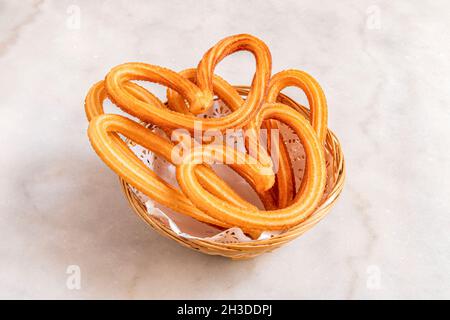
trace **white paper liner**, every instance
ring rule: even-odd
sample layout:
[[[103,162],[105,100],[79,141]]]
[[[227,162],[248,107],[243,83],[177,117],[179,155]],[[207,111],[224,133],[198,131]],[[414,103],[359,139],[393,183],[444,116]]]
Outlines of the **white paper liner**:
[[[180,214],[151,200],[150,198],[132,186],[128,186],[146,208],[149,215],[158,220],[178,235],[185,238],[204,239],[220,243],[233,243],[255,241],[242,232],[241,228],[235,227],[225,230],[202,222],[188,216]],[[128,145],[141,161],[163,179],[174,186],[178,187],[175,175],[175,168],[172,164],[139,145],[129,141]],[[280,128],[280,132],[284,142],[287,146],[291,160],[295,177],[296,189],[300,186],[305,164],[305,156],[303,147],[295,133],[287,126],[281,123]],[[239,194],[245,199],[262,209],[263,207],[256,194],[247,183],[229,168],[225,165],[212,165],[214,171],[221,177]],[[230,112],[225,104],[218,100],[207,114],[199,116],[210,117],[222,117]],[[326,151],[327,183],[325,190],[324,197],[326,197],[333,187],[331,179],[332,175],[332,166],[330,165],[333,160],[328,151]],[[282,231],[264,231],[257,240],[263,240],[282,233]],[[153,125],[147,127],[157,132],[161,132],[158,128]]]

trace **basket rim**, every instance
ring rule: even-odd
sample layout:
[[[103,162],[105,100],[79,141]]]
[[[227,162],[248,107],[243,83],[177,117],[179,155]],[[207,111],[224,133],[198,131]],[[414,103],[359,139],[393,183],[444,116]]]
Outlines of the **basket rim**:
[[[169,228],[156,218],[149,215],[141,202],[134,193],[130,190],[129,185],[123,178],[119,177],[120,182],[124,193],[133,210],[144,222],[163,235],[172,239],[187,247],[199,250],[217,250],[226,255],[226,252],[235,253],[237,249],[244,255],[250,253],[259,254],[258,251],[263,252],[274,249],[298,237],[311,228],[326,216],[339,197],[343,189],[346,173],[344,156],[341,145],[336,135],[328,128],[327,136],[327,140],[332,143],[332,150],[328,150],[333,154],[333,159],[338,160],[335,170],[334,186],[327,196],[317,209],[307,218],[299,224],[278,235],[275,235],[268,239],[254,240],[245,242],[231,243],[222,243],[207,239],[195,238],[186,238],[179,235]],[[309,118],[309,109],[286,95],[281,93],[278,100],[294,107]],[[249,92],[250,86],[234,86],[241,95],[245,95]],[[213,251],[204,253],[212,254],[222,254]],[[326,144],[324,147],[329,148]]]

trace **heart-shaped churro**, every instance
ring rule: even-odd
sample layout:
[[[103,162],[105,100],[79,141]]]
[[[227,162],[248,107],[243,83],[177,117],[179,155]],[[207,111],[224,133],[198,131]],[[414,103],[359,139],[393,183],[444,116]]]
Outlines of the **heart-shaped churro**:
[[[304,221],[318,206],[324,191],[326,176],[324,154],[324,140],[327,129],[327,107],[325,97],[317,81],[303,71],[289,70],[280,72],[271,77],[271,57],[269,49],[262,41],[252,35],[242,34],[223,39],[207,51],[195,69],[188,69],[179,73],[154,65],[136,62],[122,64],[111,69],[103,81],[96,83],[90,90],[85,101],[85,109],[89,124],[88,134],[92,145],[99,156],[106,164],[127,182],[160,204],[204,222],[226,228],[237,226],[254,235],[265,230],[286,230]],[[248,51],[254,55],[256,68],[249,92],[245,100],[233,86],[214,73],[216,66],[227,56],[238,51]],[[121,135],[162,157],[176,167],[177,181],[181,189],[177,189],[159,177],[136,157],[123,140]],[[306,166],[301,186],[297,193],[288,149],[278,135],[274,137],[271,133],[278,132],[280,122],[289,126],[298,136],[305,150]],[[266,209],[261,210],[241,197],[212,170],[209,163],[220,162],[229,166],[245,179],[258,194]],[[308,99],[311,115],[311,124],[299,111],[276,101],[282,89],[293,85],[304,91]],[[155,125],[167,135],[160,135],[131,119],[118,115],[104,114],[103,101],[108,98],[125,112],[143,122]],[[199,114],[205,113],[213,104],[215,97],[221,99],[232,112],[220,118],[199,118]],[[163,102],[148,90],[134,82],[136,80],[155,82],[167,87],[167,104]],[[244,151],[229,145],[224,137],[230,130],[239,131],[244,139]],[[268,147],[264,147],[261,138],[262,128],[269,132],[267,139]]]

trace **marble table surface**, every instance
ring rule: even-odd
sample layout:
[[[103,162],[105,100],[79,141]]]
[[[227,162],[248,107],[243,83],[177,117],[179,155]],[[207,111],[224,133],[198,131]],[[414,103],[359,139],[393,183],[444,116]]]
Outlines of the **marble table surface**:
[[[0,126],[1,130],[0,185],[0,298],[125,298],[184,298],[345,299],[450,298],[450,94],[450,40],[449,34],[450,4],[446,1],[311,1],[166,1],[2,1],[0,5]],[[143,61],[179,70],[194,66],[205,51],[222,37],[237,33],[251,33],[263,39],[272,50],[274,72],[289,68],[302,69],[314,75],[324,87],[329,104],[330,126],[339,137],[345,151],[347,174],[345,190],[331,214],[307,234],[279,250],[252,260],[235,262],[194,252],[158,235],[135,216],[122,195],[117,178],[95,155],[87,139],[83,100],[90,85],[103,77],[112,66],[128,61]],[[250,83],[254,66],[250,55],[239,54],[225,60],[216,70],[232,83]],[[293,88],[286,92],[301,100],[306,98]]]

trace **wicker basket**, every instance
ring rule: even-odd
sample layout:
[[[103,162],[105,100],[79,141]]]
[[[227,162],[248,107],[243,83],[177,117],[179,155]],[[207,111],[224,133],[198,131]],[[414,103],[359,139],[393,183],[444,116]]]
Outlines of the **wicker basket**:
[[[160,221],[148,214],[145,207],[128,185],[123,179],[120,179],[123,191],[133,210],[149,225],[161,234],[176,241],[181,244],[189,248],[211,255],[219,255],[234,259],[246,259],[254,257],[266,252],[270,252],[288,242],[300,236],[320,221],[333,207],[343,188],[345,176],[345,170],[344,159],[340,144],[334,133],[328,130],[325,146],[332,156],[333,175],[332,180],[334,184],[331,191],[314,213],[310,217],[300,224],[281,234],[265,240],[256,240],[248,242],[232,243],[220,243],[209,240],[187,238],[181,237]],[[280,94],[279,101],[296,109],[304,115],[309,118],[309,110],[285,95]],[[241,86],[234,87],[244,96],[248,95],[249,87]]]

